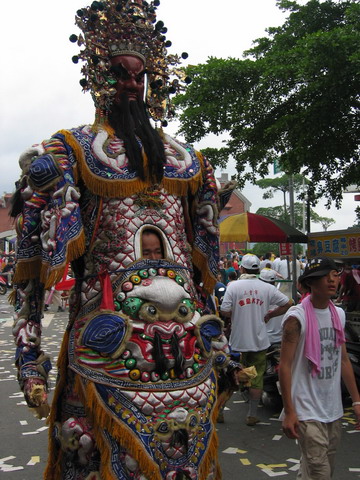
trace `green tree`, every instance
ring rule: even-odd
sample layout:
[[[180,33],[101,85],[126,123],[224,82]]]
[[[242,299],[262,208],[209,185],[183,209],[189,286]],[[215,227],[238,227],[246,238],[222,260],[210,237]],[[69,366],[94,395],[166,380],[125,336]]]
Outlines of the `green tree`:
[[[358,0],[311,0],[302,6],[297,1],[279,0],[277,6],[290,13],[283,26],[267,29],[268,36],[256,40],[252,49],[245,53],[245,60],[209,58],[206,64],[188,67],[187,72],[194,80],[184,94],[177,97],[176,102],[183,111],[180,115],[181,131],[189,141],[197,141],[209,133],[226,134],[223,147],[206,152],[214,165],[224,165],[231,156],[236,160],[239,184],[268,175],[269,167],[277,159],[286,174],[301,173],[311,180],[308,191],[313,199],[322,195],[340,205],[344,186],[360,182],[360,171],[358,164],[360,157],[360,4]]]
[[[356,227],[360,227],[360,206],[357,206],[355,210],[356,218],[355,222],[353,226]]]
[[[278,255],[279,255],[279,244],[277,243],[270,243],[260,242],[262,243],[257,243],[253,246],[252,251],[252,253],[258,256],[264,255],[268,252],[272,252]]]
[[[324,231],[327,231],[328,228],[335,223],[335,220],[332,218],[319,216],[316,212],[312,211],[311,218],[311,220],[315,223],[320,223]]]
[[[287,206],[287,213],[284,213],[284,210],[282,206],[275,206],[273,207],[262,207],[257,210],[256,213],[257,214],[263,215],[278,219],[288,223],[289,213],[289,209]],[[331,218],[319,216],[313,209],[310,209],[310,218],[313,223],[320,223],[325,232],[329,226],[335,223],[335,220]],[[302,230],[303,224],[303,204],[300,202],[294,202],[294,212],[295,228]]]
[[[263,199],[268,199],[273,198],[274,192],[279,191],[283,193],[283,197],[284,205],[283,209],[284,217],[284,221],[289,221],[289,213],[287,207],[286,194],[289,193],[290,187],[289,181],[290,177],[287,175],[283,175],[280,177],[260,179],[255,183],[262,189],[268,190],[263,194]],[[303,175],[298,174],[293,176],[293,186],[294,192],[299,192],[302,188],[304,182],[309,183],[304,177]]]

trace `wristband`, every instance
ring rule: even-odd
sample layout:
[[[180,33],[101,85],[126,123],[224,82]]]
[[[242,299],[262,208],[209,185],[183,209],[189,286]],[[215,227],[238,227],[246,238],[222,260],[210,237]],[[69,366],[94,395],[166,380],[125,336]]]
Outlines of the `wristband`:
[[[359,406],[360,405],[360,401],[357,401],[352,403],[352,407],[357,406]]]

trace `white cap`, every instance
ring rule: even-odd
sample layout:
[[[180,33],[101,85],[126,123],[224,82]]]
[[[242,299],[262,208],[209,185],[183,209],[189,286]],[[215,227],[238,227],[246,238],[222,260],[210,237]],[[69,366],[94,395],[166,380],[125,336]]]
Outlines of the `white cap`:
[[[255,255],[251,254],[247,254],[243,256],[241,262],[241,266],[248,270],[255,270],[259,269],[260,265],[260,261],[258,257]]]
[[[276,273],[273,269],[267,268],[265,268],[261,270],[260,275],[260,279],[266,282],[272,282],[276,281]]]

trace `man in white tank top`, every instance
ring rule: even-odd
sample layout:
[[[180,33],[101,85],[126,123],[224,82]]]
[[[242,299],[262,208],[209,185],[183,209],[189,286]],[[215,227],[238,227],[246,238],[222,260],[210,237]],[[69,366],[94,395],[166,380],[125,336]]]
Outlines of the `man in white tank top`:
[[[344,334],[345,314],[343,310],[334,306],[331,300],[336,294],[339,282],[338,270],[334,261],[325,257],[319,257],[311,260],[299,280],[303,286],[310,289],[310,295],[303,299],[302,303],[289,309],[283,320],[283,332],[279,374],[284,406],[282,416],[284,433],[290,438],[298,439],[301,452],[300,468],[298,477],[302,480],[328,480],[333,476],[335,454],[341,431],[341,418],[343,414],[341,391],[341,376],[352,398],[357,423],[356,428],[360,428],[360,398],[353,372],[346,350]]]

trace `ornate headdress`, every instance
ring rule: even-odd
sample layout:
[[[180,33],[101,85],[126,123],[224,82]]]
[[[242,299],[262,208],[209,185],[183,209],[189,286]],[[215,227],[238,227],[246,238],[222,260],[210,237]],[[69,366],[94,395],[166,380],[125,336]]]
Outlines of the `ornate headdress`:
[[[75,42],[82,48],[79,54],[73,57],[73,62],[77,64],[80,59],[85,62],[82,68],[83,78],[79,81],[84,91],[90,90],[97,110],[97,122],[101,122],[101,118],[106,118],[112,104],[112,98],[116,91],[115,87],[117,82],[115,75],[111,70],[110,58],[119,55],[135,55],[143,60],[148,78],[147,106],[151,117],[155,120],[162,120],[173,115],[173,109],[169,100],[170,95],[176,93],[184,88],[184,82],[189,84],[190,80],[181,69],[177,68],[181,60],[180,56],[167,54],[167,48],[171,46],[171,42],[166,40],[165,34],[167,30],[161,21],[156,22],[156,7],[160,4],[160,0],[155,0],[148,3],[144,0],[104,0],[94,2],[89,6],[78,10],[75,21],[77,26],[82,30],[83,34],[70,36],[70,41]],[[187,58],[187,54],[183,53],[181,58]]]

